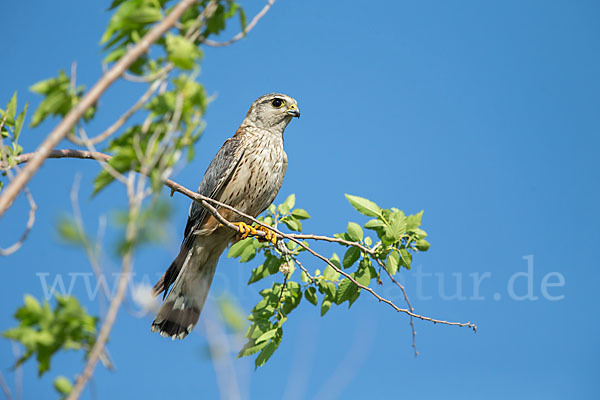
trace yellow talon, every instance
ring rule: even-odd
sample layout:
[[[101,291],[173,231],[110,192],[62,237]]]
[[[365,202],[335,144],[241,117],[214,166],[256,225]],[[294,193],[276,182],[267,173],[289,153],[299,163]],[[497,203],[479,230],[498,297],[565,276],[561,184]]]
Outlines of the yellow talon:
[[[265,240],[270,241],[274,244],[276,244],[277,238],[277,236],[275,232],[270,229],[263,226],[259,226],[258,229],[259,230],[265,232],[266,235],[264,237]]]
[[[255,228],[243,222],[238,222],[233,224],[239,228],[239,234],[241,234],[241,239],[245,239],[249,236],[258,236],[258,231],[265,232],[265,236],[258,239],[273,242],[271,243],[276,244],[277,239],[277,235],[272,230],[262,226]]]
[[[233,224],[239,227],[239,232],[242,236],[241,235],[241,239],[245,239],[246,238],[250,235],[255,235],[257,234],[257,230],[253,227],[243,222],[238,222]]]

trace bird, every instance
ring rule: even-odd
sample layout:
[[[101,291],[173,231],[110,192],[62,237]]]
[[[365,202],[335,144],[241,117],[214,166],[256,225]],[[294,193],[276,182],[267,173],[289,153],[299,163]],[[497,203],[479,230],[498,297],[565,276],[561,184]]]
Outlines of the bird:
[[[198,188],[198,193],[228,205],[255,218],[270,206],[280,190],[287,167],[287,155],[284,150],[283,132],[294,117],[300,118],[300,111],[295,98],[279,93],[271,93],[262,96],[253,102],[240,126],[232,137],[226,140],[209,165]],[[183,339],[191,332],[197,323],[208,294],[220,256],[230,243],[236,240],[237,232],[220,224],[218,220],[197,202],[193,201],[190,206],[182,243],[178,255],[152,289],[153,296],[163,295],[163,302],[151,326],[151,331],[173,339]],[[220,215],[237,226],[243,237],[257,232],[250,221],[225,208],[216,207]],[[266,237],[275,242],[276,238],[274,232],[262,227],[257,228],[266,232]]]

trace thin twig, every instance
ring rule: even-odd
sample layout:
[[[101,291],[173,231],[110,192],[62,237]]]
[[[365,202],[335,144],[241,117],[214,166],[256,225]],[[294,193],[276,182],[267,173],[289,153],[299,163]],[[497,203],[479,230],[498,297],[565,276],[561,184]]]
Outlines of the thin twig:
[[[81,180],[81,174],[77,173],[75,176],[70,195],[73,212],[74,221],[82,241],[83,246],[85,250],[91,266],[97,280],[101,285],[102,273],[102,269],[98,260],[99,250],[98,245],[94,246],[90,243],[86,235],[78,197]],[[105,299],[102,294],[104,294],[99,290],[98,300],[99,302],[100,314],[104,316],[106,312],[106,306]]]
[[[196,2],[196,0],[181,0],[164,19],[158,23],[118,61],[111,68],[85,95],[81,100],[61,121],[36,150],[36,155],[0,195],[0,218],[12,204],[17,196],[41,166],[49,154],[76,124],[88,108],[94,105],[110,85],[121,76],[123,72],[127,70],[131,64],[149,49],[151,45],[163,35],[167,30],[171,28],[184,12]]]
[[[399,287],[404,297],[405,302],[411,312],[414,312],[414,308],[412,306],[405,289],[403,285],[399,283],[387,269],[381,260],[380,261],[377,257],[373,257],[381,268],[385,271],[390,279],[395,285]],[[415,358],[419,353],[416,346],[416,332],[414,324],[413,316],[411,316],[409,321],[411,329],[412,339],[412,345],[414,352]]]
[[[371,249],[365,246],[360,243],[346,240],[340,238],[311,234],[292,234],[297,239],[303,240],[307,239],[312,240],[332,242],[341,244],[347,246],[352,246],[356,247],[365,252],[374,256],[375,256],[375,249]]]
[[[220,42],[206,39],[202,42],[208,46],[217,47],[221,47],[228,46],[241,39],[245,37],[256,25],[263,16],[268,12],[271,7],[275,2],[275,0],[268,0],[267,4],[263,8],[260,12],[256,14],[254,18],[247,25],[243,31],[237,34],[231,39],[224,42]]]
[[[35,217],[37,209],[37,205],[35,202],[31,193],[27,187],[25,187],[24,192],[28,200],[30,208],[29,213],[28,220],[24,231],[18,241],[13,244],[6,249],[0,248],[0,256],[7,256],[17,251],[23,244],[27,238],[33,227],[35,223]]]
[[[87,135],[85,131],[82,127],[79,127],[79,133],[82,139],[88,148],[93,158],[100,163],[101,167],[108,173],[116,180],[126,185],[126,181],[123,175],[112,166],[100,158],[96,158],[95,155],[97,152],[93,144],[89,140]]]
[[[136,112],[145,104],[166,77],[169,71],[172,69],[173,65],[171,64],[161,71],[162,76],[154,81],[137,101],[137,102],[122,115],[110,126],[103,132],[94,137],[88,139],[91,144],[97,144],[105,140],[113,134]],[[78,145],[82,146],[87,144],[85,141],[71,134],[68,135],[69,140]]]
[[[14,384],[15,396],[15,400],[21,400],[23,396],[22,397],[23,391],[23,367],[20,363],[15,370]],[[21,351],[19,346],[14,340],[12,343],[12,351],[15,361],[21,359]]]
[[[288,278],[290,274],[289,272],[285,274],[284,275],[284,279],[278,301],[277,308],[278,310],[280,307],[284,292],[285,292],[288,279]]]
[[[315,280],[315,279],[308,271],[298,259],[293,254],[289,253],[288,255],[298,266],[307,276],[310,280],[312,284]]]
[[[1,371],[0,374],[0,389],[2,389],[2,391],[7,400],[12,400],[12,395],[10,389],[7,384]]]

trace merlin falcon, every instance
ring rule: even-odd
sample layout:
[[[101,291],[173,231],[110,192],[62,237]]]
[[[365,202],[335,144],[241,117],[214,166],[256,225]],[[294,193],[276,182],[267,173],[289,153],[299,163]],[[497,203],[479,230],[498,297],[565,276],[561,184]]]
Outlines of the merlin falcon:
[[[300,118],[300,113],[296,100],[284,94],[272,93],[258,98],[251,106],[245,118],[233,137],[226,140],[208,167],[198,189],[198,193],[231,206],[244,213],[255,217],[268,208],[280,190],[287,166],[287,156],[283,147],[283,132],[294,116]],[[236,238],[236,232],[222,225],[197,202],[192,202],[179,254],[153,288],[153,295],[158,297],[162,292],[164,301],[151,327],[152,331],[173,339],[183,339],[191,332],[198,320],[209,290],[219,258],[230,242]],[[236,224],[244,235],[257,230],[247,225],[251,222],[224,208],[216,208],[224,218]],[[269,230],[266,237],[275,237]]]

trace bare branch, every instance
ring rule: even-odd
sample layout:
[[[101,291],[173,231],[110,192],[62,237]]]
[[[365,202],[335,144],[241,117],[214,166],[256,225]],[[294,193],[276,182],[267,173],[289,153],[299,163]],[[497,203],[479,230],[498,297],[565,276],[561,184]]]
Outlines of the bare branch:
[[[88,159],[93,159],[97,160],[108,161],[112,156],[102,153],[98,152],[94,152],[82,150],[68,149],[58,149],[56,150],[51,150],[48,154],[48,158],[65,158]],[[17,164],[26,163],[30,161],[34,158],[36,154],[34,151],[30,153],[25,153],[15,157],[14,158]],[[7,165],[0,164],[0,169],[7,169],[10,167]]]
[[[0,371],[0,389],[2,389],[2,391],[7,400],[12,400],[12,395],[10,389],[7,384],[2,373]]]
[[[305,273],[312,283],[316,280],[315,279],[308,271],[303,265],[293,254],[289,253],[289,257],[296,263],[301,270]]]
[[[414,312],[414,308],[412,306],[405,289],[403,285],[399,283],[387,269],[381,260],[380,261],[377,257],[373,257],[381,268],[385,271],[390,279],[395,285],[399,287],[404,297],[405,302],[411,312]],[[414,325],[413,316],[410,316],[410,324],[412,336],[412,346],[414,351],[415,357],[419,354],[416,345],[416,331]]]
[[[133,253],[133,246],[128,246],[122,260],[122,267],[115,296],[111,301],[106,317],[102,325],[96,341],[89,354],[88,361],[84,369],[82,374],[78,376],[76,383],[72,391],[67,398],[67,400],[73,400],[78,399],[87,383],[91,377],[97,363],[104,353],[104,348],[117,316],[120,307],[123,301],[125,296],[132,267]],[[129,195],[129,217],[126,230],[126,240],[129,244],[133,242],[137,234],[136,219],[141,203],[135,201],[135,196]],[[131,179],[128,183],[128,193],[133,192],[133,183]]]
[[[275,2],[275,0],[268,0],[267,4],[263,8],[260,12],[256,14],[254,18],[247,25],[243,31],[237,34],[231,39],[224,42],[220,42],[206,39],[202,42],[208,46],[217,47],[221,47],[228,46],[241,39],[245,37],[256,25],[263,16],[268,12],[271,7]]]
[[[100,249],[97,242],[95,247],[89,241],[85,231],[82,214],[80,209],[78,196],[81,180],[81,174],[77,173],[74,180],[70,195],[73,212],[74,221],[80,236],[82,239],[82,243],[88,257],[90,264],[98,282],[101,282],[102,270],[99,260]],[[99,291],[100,293],[98,297],[99,301],[99,306],[101,315],[105,315],[106,311],[105,297],[106,293]]]
[[[0,256],[7,256],[17,251],[23,244],[27,238],[33,227],[35,223],[35,217],[37,209],[37,205],[34,200],[29,189],[25,186],[24,191],[29,203],[30,207],[28,220],[24,231],[18,241],[13,244],[6,249],[0,248]]]
[[[63,119],[36,150],[36,155],[0,195],[0,218],[12,204],[14,200],[41,166],[50,153],[75,125],[87,109],[94,105],[108,87],[126,71],[130,65],[149,49],[151,45],[163,35],[167,30],[171,28],[183,13],[187,9],[194,4],[196,0],[181,0],[163,20],[157,24],[117,62],[111,68],[90,90],[81,100]]]

